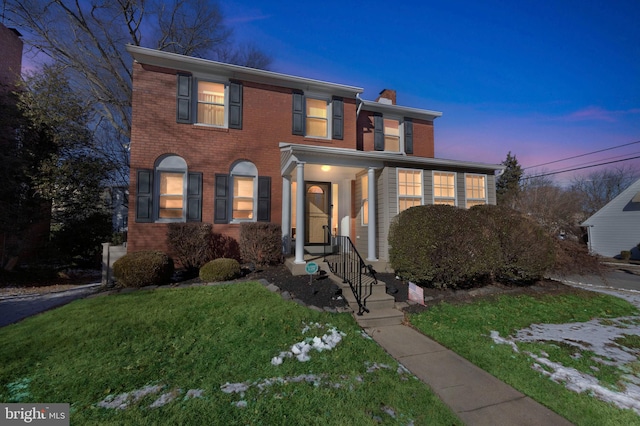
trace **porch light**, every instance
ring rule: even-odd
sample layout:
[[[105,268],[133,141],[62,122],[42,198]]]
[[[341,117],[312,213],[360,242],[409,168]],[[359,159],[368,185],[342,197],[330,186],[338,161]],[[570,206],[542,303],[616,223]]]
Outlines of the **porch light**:
[[[321,169],[323,172],[327,172],[331,170],[331,167],[328,165],[323,165],[322,164]]]

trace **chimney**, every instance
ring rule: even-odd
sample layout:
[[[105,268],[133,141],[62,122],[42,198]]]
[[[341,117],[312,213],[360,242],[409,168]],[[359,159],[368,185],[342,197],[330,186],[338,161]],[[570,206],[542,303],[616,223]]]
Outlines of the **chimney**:
[[[380,93],[376,101],[377,102],[385,104],[395,105],[396,103],[396,91],[391,89],[383,89]]]

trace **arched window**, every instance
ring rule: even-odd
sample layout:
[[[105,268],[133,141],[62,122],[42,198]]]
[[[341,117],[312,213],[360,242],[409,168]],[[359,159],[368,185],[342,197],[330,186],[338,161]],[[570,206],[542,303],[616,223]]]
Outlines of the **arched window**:
[[[170,222],[201,221],[202,209],[202,173],[196,172],[188,172],[186,161],[180,156],[170,154],[158,157],[153,170],[143,169],[137,169],[136,196],[136,222]]]
[[[185,220],[185,203],[187,164],[181,156],[169,155],[160,158],[156,164],[155,170],[158,199],[157,210],[157,216],[158,220],[181,221]]]
[[[230,172],[231,184],[233,191],[232,212],[231,217],[232,221],[254,221],[256,217],[257,200],[257,188],[258,190],[257,179],[258,174],[256,166],[252,162],[246,161],[241,161],[234,164]]]

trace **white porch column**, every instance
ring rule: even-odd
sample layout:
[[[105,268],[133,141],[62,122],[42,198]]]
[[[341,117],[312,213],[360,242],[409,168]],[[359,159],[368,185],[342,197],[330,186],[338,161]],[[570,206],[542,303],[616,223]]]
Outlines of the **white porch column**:
[[[302,264],[306,263],[304,259],[305,220],[304,217],[305,192],[304,169],[304,162],[297,162],[296,179],[297,184],[296,189],[296,234],[295,257],[295,264]]]
[[[377,228],[376,219],[376,208],[375,210],[376,203],[375,196],[376,192],[375,173],[375,169],[371,167],[368,170],[368,246],[367,261],[377,261],[376,254],[376,226]]]
[[[291,175],[287,175],[283,176],[282,197],[282,251],[285,256],[290,254],[291,250]]]

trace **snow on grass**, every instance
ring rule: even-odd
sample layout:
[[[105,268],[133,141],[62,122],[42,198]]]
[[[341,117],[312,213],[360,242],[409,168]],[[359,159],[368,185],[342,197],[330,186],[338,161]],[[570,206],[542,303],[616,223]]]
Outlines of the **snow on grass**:
[[[276,366],[282,364],[285,359],[294,357],[301,362],[306,362],[310,360],[310,353],[313,349],[318,352],[335,348],[346,334],[338,330],[329,324],[322,325],[316,323],[309,325],[305,325],[302,330],[303,335],[313,328],[322,330],[328,328],[328,332],[321,337],[315,336],[296,343],[291,346],[290,350],[280,352],[280,354],[271,359],[271,364]]]
[[[588,350],[600,356],[592,359],[603,364],[616,366],[624,370],[625,366],[638,360],[638,353],[619,344],[615,340],[625,335],[640,335],[640,328],[630,324],[637,324],[640,319],[637,316],[603,320],[597,319],[581,323],[555,324],[534,324],[517,332],[514,337],[502,338],[497,331],[491,331],[491,337],[496,344],[509,344],[516,353],[520,352],[516,342],[547,342],[551,341],[573,346],[578,350]],[[544,352],[539,356],[529,352],[524,353],[535,360],[532,368],[558,383],[564,384],[566,388],[577,393],[588,392],[597,398],[614,404],[622,409],[631,409],[640,414],[640,388],[637,377],[628,374],[621,376],[625,390],[618,392],[601,386],[597,378],[550,360],[549,355]],[[577,352],[572,357],[579,358],[583,355]]]
[[[123,410],[147,396],[159,393],[165,387],[162,385],[149,385],[139,389],[117,395],[109,395],[103,400],[97,403],[97,406],[103,408]],[[182,392],[178,387],[168,392],[160,395],[148,408],[157,408],[174,401]],[[189,389],[184,399],[197,398],[201,398],[204,392],[202,389]]]

